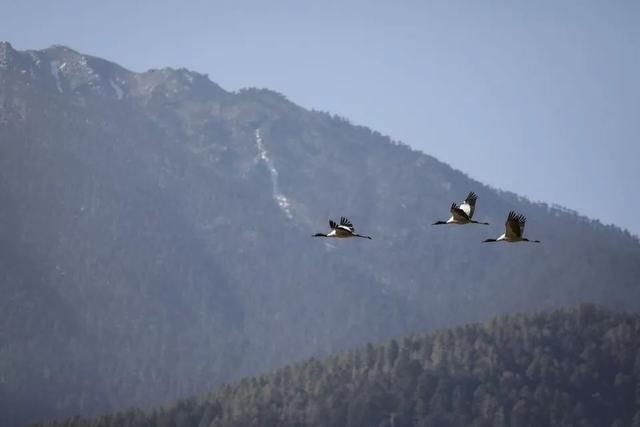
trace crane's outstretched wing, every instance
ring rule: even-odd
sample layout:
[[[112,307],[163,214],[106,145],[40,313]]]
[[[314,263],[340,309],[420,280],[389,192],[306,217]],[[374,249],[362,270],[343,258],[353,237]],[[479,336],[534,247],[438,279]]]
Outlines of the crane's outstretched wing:
[[[522,238],[523,233],[526,222],[526,217],[513,211],[511,211],[508,216],[505,226],[506,229],[505,232],[506,237],[512,239],[517,239]]]
[[[331,229],[336,229],[338,225],[332,220],[330,220],[329,223]]]
[[[475,205],[478,197],[477,196],[474,192],[470,192],[465,199],[460,205],[459,208],[464,211],[468,218],[471,219],[473,216],[475,209]]]
[[[469,220],[470,219],[467,214],[466,212],[456,205],[456,203],[452,203],[450,210],[451,213],[456,221],[465,222]]]
[[[340,221],[340,225],[338,227],[345,229],[352,233],[356,230],[350,220],[345,217],[341,217]]]

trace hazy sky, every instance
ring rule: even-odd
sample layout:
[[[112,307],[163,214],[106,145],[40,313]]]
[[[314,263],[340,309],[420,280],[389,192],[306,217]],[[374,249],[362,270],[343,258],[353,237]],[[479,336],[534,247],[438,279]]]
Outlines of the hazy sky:
[[[607,223],[615,223],[640,235],[640,222],[624,211],[640,212],[640,1],[397,1],[236,1],[59,1],[0,0],[2,19],[0,38],[11,42],[18,49],[42,48],[61,43],[80,51],[109,59],[136,71],[165,66],[186,67],[206,74],[229,91],[248,86],[273,88],[302,106],[336,113],[412,145],[493,186],[525,195],[531,199],[560,204]]]

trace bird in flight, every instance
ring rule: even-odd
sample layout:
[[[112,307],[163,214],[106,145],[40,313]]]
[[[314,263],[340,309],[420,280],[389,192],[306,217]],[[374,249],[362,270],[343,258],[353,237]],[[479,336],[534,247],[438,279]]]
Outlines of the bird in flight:
[[[329,223],[331,230],[328,234],[318,233],[314,234],[313,237],[322,237],[340,238],[361,237],[359,238],[373,239],[369,236],[362,235],[355,233],[355,229],[353,225],[350,220],[342,216],[339,224],[330,219]]]
[[[450,208],[451,216],[447,221],[438,221],[432,224],[435,225],[458,224],[460,225],[465,224],[477,224],[490,225],[485,222],[479,222],[472,219],[475,211],[476,202],[478,197],[474,192],[470,192],[462,203],[459,204],[453,203]]]
[[[523,237],[524,230],[526,222],[526,217],[513,211],[511,211],[508,216],[505,226],[505,233],[500,236],[496,239],[487,239],[483,242],[508,242],[512,243],[519,242],[525,242],[540,243],[540,240],[530,240]]]

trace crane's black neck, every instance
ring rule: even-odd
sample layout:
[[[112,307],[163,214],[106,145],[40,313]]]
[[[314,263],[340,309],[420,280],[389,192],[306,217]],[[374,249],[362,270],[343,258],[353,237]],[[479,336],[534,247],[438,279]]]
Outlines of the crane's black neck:
[[[541,241],[539,240],[530,240],[526,238],[523,238],[522,241],[534,243],[541,243]]]

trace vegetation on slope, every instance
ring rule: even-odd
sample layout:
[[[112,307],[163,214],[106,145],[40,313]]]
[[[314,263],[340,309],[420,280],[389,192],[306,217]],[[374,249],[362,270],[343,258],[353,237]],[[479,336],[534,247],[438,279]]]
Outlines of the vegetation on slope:
[[[539,427],[544,426],[640,426],[640,316],[616,314],[590,305],[583,305],[573,309],[530,315],[517,315],[496,318],[484,324],[471,324],[424,335],[413,335],[378,346],[371,345],[320,361],[314,359],[278,370],[271,374],[242,380],[239,384],[223,386],[216,392],[204,397],[184,400],[169,408],[146,413],[134,410],[89,420],[78,419],[40,425],[44,427],[113,427],[117,426],[214,427],[322,426],[326,427],[479,426]]]

